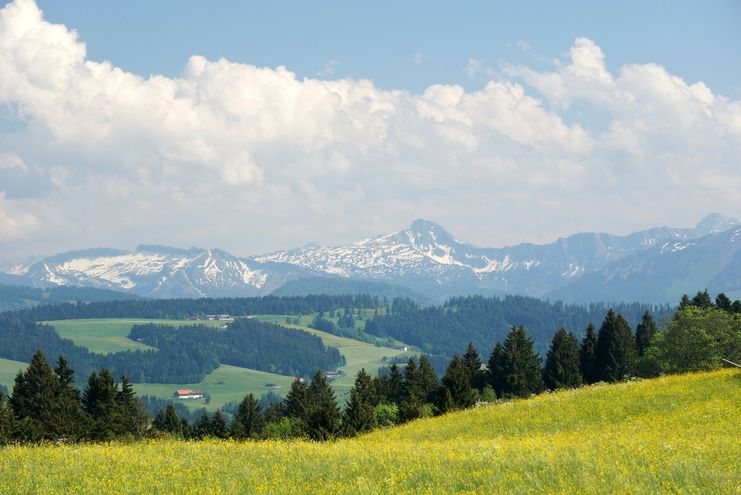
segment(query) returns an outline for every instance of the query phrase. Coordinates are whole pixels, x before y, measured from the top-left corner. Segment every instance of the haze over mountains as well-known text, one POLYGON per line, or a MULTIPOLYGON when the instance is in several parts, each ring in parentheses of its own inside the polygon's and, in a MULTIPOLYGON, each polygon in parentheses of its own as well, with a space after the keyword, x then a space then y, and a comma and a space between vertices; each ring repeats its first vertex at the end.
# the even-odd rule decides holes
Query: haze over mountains
POLYGON ((384 293, 384 284, 389 293, 415 293, 437 300, 461 294, 517 294, 579 302, 614 301, 676 302, 681 295, 706 288, 712 293, 723 292, 737 297, 741 292, 741 226, 737 220, 714 213, 706 217, 693 228, 658 227, 623 236, 600 233, 578 233, 543 246, 526 243, 500 248, 476 247, 459 240, 435 222, 417 219, 408 229, 336 247, 312 246, 248 257, 238 257, 217 249, 177 249, 161 246, 140 246, 133 251, 94 249, 58 254, 21 267, 5 267, 0 282, 45 287, 58 285, 91 287, 117 290, 154 298, 241 296, 265 295, 281 288, 280 294, 290 293, 293 286, 309 291, 313 279, 323 292, 358 286, 356 281, 372 281, 375 292, 384 293))

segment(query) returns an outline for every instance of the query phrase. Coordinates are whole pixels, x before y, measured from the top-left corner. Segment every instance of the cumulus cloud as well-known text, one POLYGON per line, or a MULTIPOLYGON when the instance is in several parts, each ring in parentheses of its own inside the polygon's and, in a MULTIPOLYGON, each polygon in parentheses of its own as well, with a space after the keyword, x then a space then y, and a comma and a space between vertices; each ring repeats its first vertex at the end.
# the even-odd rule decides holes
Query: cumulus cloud
MULTIPOLYGON (((587 228, 606 229, 604 218, 619 230, 656 221, 668 224, 667 211, 677 209, 677 195, 699 198, 696 207, 720 210, 738 207, 738 193, 729 189, 727 179, 737 173, 741 127, 741 103, 715 94, 701 82, 689 84, 657 65, 626 65, 615 75, 605 68, 605 54, 593 40, 577 38, 567 58, 548 72, 506 65, 504 75, 471 92, 458 85, 432 85, 420 94, 379 88, 368 80, 299 78, 286 67, 260 67, 192 55, 179 77, 141 76, 124 71, 110 62, 89 60, 85 45, 74 30, 47 22, 33 0, 17 0, 0 11, 0 102, 15 112, 24 129, 0 136, 0 182, 8 172, 0 207, 0 227, 14 234, 1 240, 27 241, 24 250, 160 242, 181 245, 215 245, 244 254, 310 241, 340 242, 400 227, 420 215, 451 225, 459 237, 486 244, 530 240, 548 240, 556 235, 587 228), (608 114, 606 126, 599 130, 567 113, 579 101, 608 114), (38 184, 20 194, 20 174, 32 174, 38 184), (632 205, 622 214, 613 213, 625 201, 632 205), (705 182, 696 179, 708 169, 705 182)), ((465 73, 470 77, 494 77, 481 61, 471 59, 465 73)))

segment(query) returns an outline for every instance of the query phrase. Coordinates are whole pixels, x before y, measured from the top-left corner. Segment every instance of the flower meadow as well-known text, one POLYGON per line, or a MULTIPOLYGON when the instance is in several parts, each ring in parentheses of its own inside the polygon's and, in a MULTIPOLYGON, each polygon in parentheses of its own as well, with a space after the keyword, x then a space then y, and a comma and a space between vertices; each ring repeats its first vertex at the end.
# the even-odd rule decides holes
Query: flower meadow
POLYGON ((0 494, 81 494, 338 493, 561 493, 688 493, 741 494, 741 374, 736 369, 683 375, 609 385, 604 384, 540 395, 533 398, 486 405, 440 417, 414 421, 400 427, 378 430, 364 436, 323 443, 303 441, 200 441, 153 440, 133 443, 24 446, 0 448, 0 494))

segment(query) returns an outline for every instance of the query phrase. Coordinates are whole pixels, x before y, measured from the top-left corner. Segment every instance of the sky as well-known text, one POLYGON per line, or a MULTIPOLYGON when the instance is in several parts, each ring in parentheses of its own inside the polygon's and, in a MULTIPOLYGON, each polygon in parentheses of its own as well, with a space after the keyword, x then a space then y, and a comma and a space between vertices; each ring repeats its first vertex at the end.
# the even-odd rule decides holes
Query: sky
POLYGON ((710 211, 741 217, 741 2, 466 2, 381 2, 354 6, 339 2, 51 1, 0 2, 0 259, 12 260, 92 247, 132 248, 139 244, 214 247, 245 256, 317 242, 331 246, 404 229, 417 217, 437 221, 460 239, 483 247, 527 242, 545 243, 576 232, 595 231, 623 234, 656 225, 691 226, 710 211))

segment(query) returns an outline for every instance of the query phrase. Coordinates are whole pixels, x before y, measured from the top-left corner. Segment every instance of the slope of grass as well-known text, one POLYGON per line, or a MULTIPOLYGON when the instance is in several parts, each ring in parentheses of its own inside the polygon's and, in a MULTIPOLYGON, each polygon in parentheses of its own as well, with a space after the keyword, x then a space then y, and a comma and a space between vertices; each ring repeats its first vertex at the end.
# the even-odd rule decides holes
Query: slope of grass
POLYGON ((139 349, 146 350, 154 348, 127 338, 133 326, 151 323, 176 326, 194 324, 203 324, 216 327, 221 327, 226 323, 214 321, 161 320, 115 318, 113 319, 86 319, 51 321, 45 323, 53 327, 61 337, 72 340, 75 344, 86 347, 92 352, 101 353, 108 353, 139 349))
POLYGON ((0 493, 90 494, 179 493, 354 493, 519 493, 656 493, 696 493, 739 494, 741 485, 741 405, 741 373, 727 369, 719 372, 686 375, 615 385, 603 385, 545 395, 533 399, 486 406, 437 418, 417 421, 399 428, 374 432, 358 438, 325 443, 268 441, 254 442, 211 441, 195 443, 168 440, 126 444, 0 448, 0 493))
POLYGON ((361 368, 365 368, 367 372, 374 376, 379 368, 387 365, 389 360, 394 357, 410 354, 400 349, 377 346, 348 338, 337 336, 308 327, 295 325, 285 325, 285 327, 299 329, 311 333, 320 337, 326 346, 336 347, 346 359, 346 365, 337 369, 345 372, 345 376, 339 378, 331 384, 338 396, 338 401, 343 402, 349 396, 349 392, 353 385, 357 373, 361 368))
POLYGON ((15 381, 16 374, 20 370, 24 370, 28 365, 28 363, 21 362, 8 359, 4 359, 0 358, 0 383, 6 386, 10 392, 11 391, 15 381))
POLYGON ((244 368, 226 365, 221 365, 216 369, 206 376, 202 382, 193 384, 134 384, 134 390, 139 395, 147 395, 165 398, 170 398, 176 389, 189 389, 207 392, 212 398, 207 405, 204 400, 185 400, 177 401, 192 409, 202 407, 214 411, 229 402, 240 402, 246 394, 251 393, 258 398, 270 391, 280 396, 285 396, 294 377, 291 377, 244 368), (279 388, 266 387, 266 384, 276 384, 279 388))

